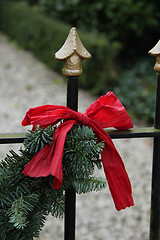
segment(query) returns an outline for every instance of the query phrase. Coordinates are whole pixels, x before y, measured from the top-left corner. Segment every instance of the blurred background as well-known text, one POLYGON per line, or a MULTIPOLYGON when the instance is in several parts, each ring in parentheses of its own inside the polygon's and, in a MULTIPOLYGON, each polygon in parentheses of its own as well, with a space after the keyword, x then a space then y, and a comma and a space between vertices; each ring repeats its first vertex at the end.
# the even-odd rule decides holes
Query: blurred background
POLYGON ((16 0, 10 1, 1 1, 0 16, 0 30, 6 33, 11 39, 16 41, 25 49, 31 50, 37 58, 43 61, 50 67, 56 71, 61 73, 61 64, 52 61, 52 55, 61 47, 68 34, 69 30, 72 26, 77 27, 81 39, 87 49, 92 55, 92 60, 83 63, 84 73, 80 80, 80 86, 88 90, 92 93, 98 95, 104 94, 109 90, 113 90, 131 113, 132 115, 141 119, 146 122, 153 123, 154 111, 153 107, 155 99, 155 74, 153 69, 155 58, 148 56, 148 51, 158 42, 160 31, 159 25, 160 19, 160 2, 157 0, 152 1, 140 0, 101 0, 97 1, 93 0, 27 0, 20 1, 16 0))

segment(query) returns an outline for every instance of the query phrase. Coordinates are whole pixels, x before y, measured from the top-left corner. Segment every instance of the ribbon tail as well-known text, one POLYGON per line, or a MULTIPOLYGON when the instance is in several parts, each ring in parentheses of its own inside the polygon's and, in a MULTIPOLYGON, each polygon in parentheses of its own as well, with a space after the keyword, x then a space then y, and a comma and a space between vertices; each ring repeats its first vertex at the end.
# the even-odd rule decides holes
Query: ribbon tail
POLYGON ((51 145, 47 144, 44 148, 39 151, 26 166, 23 171, 23 174, 32 177, 45 177, 49 175, 50 175, 50 163, 49 156, 54 150, 54 144, 51 145))
POLYGON ((64 146, 65 141, 66 137, 66 136, 68 132, 76 122, 75 120, 68 120, 60 125, 57 129, 54 136, 55 138, 55 143, 54 154, 51 163, 51 176, 52 174, 55 178, 54 179, 53 188, 56 189, 61 187, 63 179, 63 169, 62 162, 64 146))
POLYGON ((54 137, 54 141, 52 145, 47 144, 44 148, 39 151, 26 166, 24 170, 23 169, 23 174, 32 177, 43 177, 47 176, 51 174, 54 178, 53 188, 56 189, 61 187, 63 178, 63 174, 62 161, 64 145, 67 133, 72 127, 75 122, 74 120, 70 120, 61 124, 56 130, 53 136, 54 137))
POLYGON ((95 123, 92 123, 92 128, 97 135, 98 139, 101 141, 105 141, 105 148, 103 149, 102 156, 102 161, 104 169, 104 170, 111 194, 115 204, 116 209, 119 211, 126 208, 127 207, 133 206, 134 204, 132 196, 132 190, 130 181, 126 171, 125 168, 124 164, 111 139, 107 133, 97 125, 97 127, 95 123))
POLYGON ((105 148, 102 153, 102 161, 104 169, 105 174, 108 181, 109 188, 117 210, 120 211, 121 209, 125 209, 127 207, 133 206, 134 204, 132 196, 132 191, 130 181, 121 158, 116 149, 109 150, 105 148))

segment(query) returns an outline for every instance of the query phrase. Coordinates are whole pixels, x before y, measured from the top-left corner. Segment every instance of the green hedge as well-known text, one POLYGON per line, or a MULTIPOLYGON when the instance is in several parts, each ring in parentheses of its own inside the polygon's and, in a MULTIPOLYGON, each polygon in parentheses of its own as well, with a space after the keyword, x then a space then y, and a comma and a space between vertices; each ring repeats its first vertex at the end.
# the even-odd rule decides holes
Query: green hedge
MULTIPOLYGON (((27 3, 23 2, 16 2, 18 3, 10 2, 0 2, 0 30, 6 33, 10 38, 15 40, 24 48, 33 52, 35 56, 44 62, 50 67, 59 72, 61 72, 62 66, 58 61, 54 59, 54 53, 61 48, 68 34, 71 27, 68 25, 61 22, 56 19, 47 18, 47 17, 40 13, 34 8, 30 7, 27 3)), ((83 61, 83 73, 80 79, 80 85, 87 89, 91 89, 95 94, 100 93, 104 88, 104 87, 111 90, 116 84, 117 74, 115 70, 115 58, 117 55, 120 48, 119 44, 115 42, 109 42, 103 35, 89 34, 84 32, 78 31, 80 37, 84 45, 91 54, 92 58, 91 60, 83 61)))
POLYGON ((94 31, 106 33, 108 38, 113 41, 118 40, 123 46, 121 54, 121 58, 126 66, 128 58, 133 61, 137 61, 137 57, 141 56, 145 54, 147 49, 159 40, 159 34, 160 10, 160 1, 158 0, 151 1, 141 0, 97 0, 66 0, 68 1, 60 0, 26 0, 32 4, 36 4, 40 7, 42 12, 45 12, 47 16, 55 16, 60 19, 70 24, 74 24, 81 29, 85 30, 89 27, 90 31, 94 31))

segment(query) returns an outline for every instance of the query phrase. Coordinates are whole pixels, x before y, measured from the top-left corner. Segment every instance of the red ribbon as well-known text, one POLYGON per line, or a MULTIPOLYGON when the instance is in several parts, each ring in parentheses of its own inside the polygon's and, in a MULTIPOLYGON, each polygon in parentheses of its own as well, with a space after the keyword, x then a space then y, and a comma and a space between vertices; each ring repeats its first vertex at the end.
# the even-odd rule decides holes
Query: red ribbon
POLYGON ((63 180, 63 174, 62 161, 64 145, 67 134, 74 124, 81 124, 92 128, 97 137, 98 141, 105 141, 105 146, 102 153, 102 161, 107 181, 117 210, 120 210, 134 205, 130 181, 121 158, 108 134, 102 128, 113 127, 120 130, 132 128, 133 126, 132 122, 124 107, 116 96, 112 92, 108 92, 107 94, 99 98, 87 108, 84 114, 72 110, 67 107, 56 105, 47 105, 30 108, 27 112, 25 117, 22 122, 22 126, 33 125, 34 130, 38 124, 41 127, 47 127, 50 125, 54 125, 63 119, 64 122, 58 126, 53 136, 54 140, 52 145, 47 144, 44 148, 37 153, 24 169, 23 174, 32 177, 39 177, 53 175, 54 179, 53 188, 56 189, 61 187, 63 180))

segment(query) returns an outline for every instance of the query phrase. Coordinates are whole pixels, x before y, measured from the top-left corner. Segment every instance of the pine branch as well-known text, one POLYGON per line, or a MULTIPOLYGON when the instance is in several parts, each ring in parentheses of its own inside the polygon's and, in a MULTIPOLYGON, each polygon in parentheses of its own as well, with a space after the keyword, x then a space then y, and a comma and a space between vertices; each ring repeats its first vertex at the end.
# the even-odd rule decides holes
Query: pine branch
MULTIPOLYGON (((27 180, 30 182, 31 180, 23 175, 22 176, 22 172, 26 163, 27 159, 22 156, 20 156, 13 151, 11 149, 10 154, 11 152, 11 156, 7 155, 5 159, 0 163, 0 170, 1 168, 0 175, 0 206, 4 207, 5 206, 12 203, 16 197, 17 191, 20 196, 21 192, 23 194, 30 193, 30 192, 26 184, 28 182, 23 180, 29 179, 27 180)), ((29 185, 31 183, 27 184, 29 185)))
POLYGON ((64 191, 72 186, 74 187, 76 192, 80 194, 92 191, 98 191, 106 187, 106 181, 93 177, 94 170, 95 166, 101 169, 101 163, 100 154, 103 149, 104 144, 98 142, 96 137, 92 130, 87 127, 75 126, 67 135, 65 145, 63 159, 63 184, 61 189, 53 190, 53 176, 35 178, 31 178, 22 174, 22 172, 27 163, 32 159, 35 154, 47 144, 52 144, 53 139, 54 127, 49 127, 44 129, 39 127, 34 131, 29 131, 29 132, 24 143, 25 150, 20 149, 20 155, 11 150, 9 155, 0 163, 0 228, 2 229, 0 233, 0 239, 5 240, 11 239, 18 240, 33 240, 33 237, 38 237, 44 225, 47 216, 50 212, 55 217, 62 217, 64 212, 64 191))
POLYGON ((99 191, 105 188, 106 188, 107 184, 107 181, 102 179, 94 178, 96 177, 90 177, 90 176, 87 178, 73 178, 71 177, 65 180, 65 183, 66 187, 70 182, 70 185, 72 185, 76 192, 76 193, 81 194, 87 193, 93 191, 99 191))
POLYGON ((39 196, 35 194, 27 195, 29 196, 23 196, 21 193, 21 196, 13 202, 11 207, 8 211, 7 214, 9 218, 9 222, 13 224, 17 229, 21 229, 23 230, 29 223, 29 221, 27 219, 27 214, 28 216, 30 212, 33 211, 34 207, 37 203, 39 199, 39 196))
POLYGON ((93 174, 95 165, 99 168, 101 168, 100 154, 104 146, 104 144, 102 143, 98 143, 95 135, 92 130, 85 126, 76 126, 75 128, 71 129, 71 130, 67 136, 64 150, 63 161, 63 169, 64 175, 69 175, 74 176, 77 178, 83 178, 88 177, 88 176, 93 174))
POLYGON ((65 197, 63 193, 62 195, 58 196, 57 197, 53 202, 52 200, 51 208, 51 212, 52 216, 58 218, 62 218, 64 214, 65 206, 65 197))
POLYGON ((51 143, 53 140, 53 134, 55 130, 55 128, 51 126, 50 126, 46 128, 42 128, 38 126, 37 126, 35 131, 30 131, 26 134, 26 138, 23 143, 25 147, 29 152, 29 153, 34 154, 38 152, 40 150, 47 144, 51 144, 51 143))

